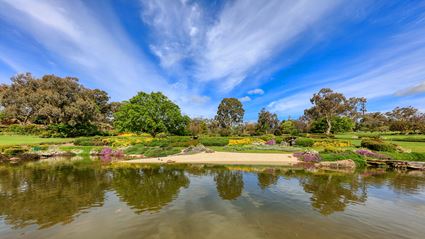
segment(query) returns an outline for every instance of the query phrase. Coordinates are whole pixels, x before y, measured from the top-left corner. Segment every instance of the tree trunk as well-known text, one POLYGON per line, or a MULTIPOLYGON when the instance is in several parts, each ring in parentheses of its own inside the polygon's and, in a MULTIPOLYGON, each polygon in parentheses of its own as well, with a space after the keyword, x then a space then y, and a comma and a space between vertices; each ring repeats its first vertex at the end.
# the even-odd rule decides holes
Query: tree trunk
POLYGON ((326 134, 329 135, 331 132, 332 125, 331 124, 331 120, 330 119, 326 119, 327 125, 328 126, 326 130, 326 134))

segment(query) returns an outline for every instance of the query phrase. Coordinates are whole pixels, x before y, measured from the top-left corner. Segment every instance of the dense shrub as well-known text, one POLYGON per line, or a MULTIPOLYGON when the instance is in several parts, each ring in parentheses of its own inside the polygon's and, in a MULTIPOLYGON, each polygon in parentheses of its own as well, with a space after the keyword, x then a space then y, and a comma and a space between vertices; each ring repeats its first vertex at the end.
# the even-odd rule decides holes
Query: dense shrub
POLYGON ((298 146, 307 147, 312 147, 314 144, 314 140, 307 138, 298 138, 295 140, 295 144, 298 146))
POLYGON ((47 131, 46 130, 44 126, 34 124, 24 125, 12 124, 14 125, 10 125, 7 129, 8 132, 19 135, 40 135, 47 131))
POLYGON ((368 139, 363 139, 361 142, 361 146, 368 149, 377 151, 396 152, 397 150, 397 145, 385 142, 380 140, 368 139))
POLYGON ((44 137, 57 137, 66 138, 70 137, 87 136, 92 136, 101 134, 102 133, 98 130, 97 126, 90 124, 78 124, 73 126, 65 124, 53 124, 48 126, 48 128, 47 133, 43 134, 44 137))
POLYGON ((206 146, 225 146, 229 144, 229 139, 225 137, 204 137, 199 140, 200 143, 206 146))
POLYGON ((110 144, 108 141, 109 140, 104 139, 101 137, 92 137, 90 138, 78 138, 74 140, 74 145, 81 146, 106 146, 110 144))

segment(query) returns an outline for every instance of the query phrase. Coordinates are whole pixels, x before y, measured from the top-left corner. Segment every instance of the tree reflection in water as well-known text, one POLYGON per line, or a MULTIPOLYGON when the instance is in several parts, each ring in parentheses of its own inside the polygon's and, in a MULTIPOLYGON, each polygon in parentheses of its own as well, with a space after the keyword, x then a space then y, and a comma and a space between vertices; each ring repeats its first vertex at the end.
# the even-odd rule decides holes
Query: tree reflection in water
POLYGON ((360 181, 358 176, 354 174, 343 175, 323 174, 314 175, 313 173, 304 177, 300 178, 300 183, 305 192, 312 193, 311 199, 312 207, 318 210, 321 214, 326 215, 332 214, 333 212, 342 211, 350 204, 361 203, 365 202, 367 198, 366 185, 361 181, 360 181))
POLYGON ((263 190, 264 190, 272 185, 276 185, 279 178, 280 177, 273 172, 264 171, 264 172, 257 173, 258 183, 259 187, 263 190))
POLYGON ((201 177, 215 181, 217 192, 222 200, 234 200, 241 196, 244 186, 243 173, 256 173, 258 182, 247 180, 247 183, 257 184, 263 190, 278 182, 280 176, 288 180, 297 180, 300 186, 299 190, 311 193, 311 206, 325 216, 340 211, 344 211, 348 205, 367 202, 367 189, 371 187, 383 187, 396 193, 409 194, 421 193, 425 188, 425 172, 388 172, 380 170, 369 170, 362 173, 347 174, 322 172, 314 173, 297 170, 275 170, 271 172, 262 170, 258 174, 258 168, 234 170, 229 170, 224 167, 218 168, 211 168, 200 166, 124 166, 113 167, 85 164, 68 164, 56 166, 27 166, 5 167, 0 168, 0 217, 8 224, 15 228, 22 228, 29 225, 36 225, 41 228, 47 228, 59 223, 65 224, 73 221, 81 212, 92 207, 99 207, 103 205, 105 192, 112 189, 126 203, 138 213, 146 211, 156 212, 171 202, 178 196, 181 189, 189 186, 190 179, 197 180, 201 177))
POLYGON ((216 183, 216 187, 219 195, 222 199, 227 200, 232 200, 236 199, 240 196, 242 192, 244 187, 243 176, 241 172, 237 171, 223 170, 219 170, 214 177, 214 179, 216 183))
POLYGON ((139 213, 147 210, 152 211, 157 211, 170 202, 176 197, 181 187, 189 187, 189 178, 184 173, 184 169, 173 169, 169 167, 153 167, 151 168, 120 168, 113 170, 113 179, 112 186, 123 201, 133 208, 139 213))
POLYGON ((72 221, 75 215, 87 208, 102 206, 104 201, 104 192, 108 184, 104 174, 101 170, 92 168, 82 168, 78 169, 73 166, 62 166, 53 168, 41 168, 35 169, 19 167, 9 168, 0 170, 0 216, 3 216, 6 222, 16 228, 21 228, 35 223, 41 228, 49 227, 58 223, 66 224, 72 221))

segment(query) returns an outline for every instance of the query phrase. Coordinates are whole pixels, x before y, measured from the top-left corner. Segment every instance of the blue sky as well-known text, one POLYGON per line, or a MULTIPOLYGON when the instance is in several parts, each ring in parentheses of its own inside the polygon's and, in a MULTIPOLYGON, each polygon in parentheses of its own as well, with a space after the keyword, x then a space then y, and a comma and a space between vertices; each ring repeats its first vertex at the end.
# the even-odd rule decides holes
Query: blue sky
POLYGON ((77 76, 85 86, 106 90, 115 101, 128 99, 140 91, 162 91, 180 106, 185 114, 192 116, 212 117, 222 97, 236 97, 242 100, 246 111, 245 120, 255 120, 259 110, 263 107, 278 114, 280 119, 300 116, 304 109, 310 106, 309 99, 313 93, 324 87, 329 87, 348 96, 368 97, 368 111, 387 111, 397 106, 413 106, 425 111, 425 1, 399 1, 289 0, 232 0, 228 1, 152 0, 118 0, 112 1, 84 0, 63 1, 33 0, 0 0, 0 82, 8 83, 11 76, 20 72, 31 72, 37 76, 51 73, 62 76, 77 76))

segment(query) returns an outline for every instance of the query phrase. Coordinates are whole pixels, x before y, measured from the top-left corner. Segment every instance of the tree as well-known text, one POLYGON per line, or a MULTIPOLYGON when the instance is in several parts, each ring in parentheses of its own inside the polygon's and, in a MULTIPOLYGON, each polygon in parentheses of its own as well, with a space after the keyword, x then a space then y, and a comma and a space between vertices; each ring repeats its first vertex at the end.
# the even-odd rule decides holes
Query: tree
POLYGON ((73 77, 60 77, 53 75, 46 75, 39 79, 34 77, 29 73, 24 74, 19 74, 11 78, 12 83, 9 85, 4 84, 0 86, 0 104, 4 111, 5 118, 12 122, 23 124, 33 124, 56 125, 60 124, 67 128, 91 128, 105 122, 110 111, 109 96, 105 91, 94 89, 94 90, 86 88, 78 82, 78 79, 73 77))
POLYGON ((196 119, 192 119, 189 124, 188 129, 190 131, 191 135, 196 136, 202 134, 206 134, 208 130, 206 121, 204 119, 198 118, 194 118, 196 119))
POLYGON ((383 114, 379 112, 372 112, 374 113, 369 113, 365 114, 363 118, 360 122, 360 130, 371 131, 385 131, 389 130, 387 117, 383 114))
POLYGON ((243 121, 244 111, 242 104, 238 99, 234 98, 224 98, 221 102, 218 108, 216 117, 215 118, 218 122, 220 127, 223 128, 228 129, 232 127, 237 124, 241 123, 243 121))
POLYGON ((357 108, 358 98, 353 98, 347 99, 343 94, 335 92, 328 88, 322 88, 319 92, 314 94, 310 101, 314 105, 312 108, 305 110, 304 114, 310 118, 316 120, 323 118, 326 122, 326 128, 325 133, 330 134, 332 130, 332 119, 337 116, 346 115, 353 115, 357 108))
POLYGON ((139 93, 121 106, 115 114, 114 125, 119 132, 134 132, 138 133, 142 132, 146 132, 154 136, 159 133, 164 132, 179 135, 185 134, 185 131, 190 120, 190 118, 181 114, 180 108, 160 92, 153 92, 149 94, 140 91, 139 93))
POLYGON ((420 122, 421 120, 421 115, 417 109, 413 107, 409 106, 410 107, 397 107, 393 110, 391 112, 387 112, 386 114, 388 118, 390 130, 396 131, 400 131, 406 133, 409 131, 413 131, 417 130, 416 124, 417 126, 420 122))
POLYGON ((279 121, 276 114, 268 111, 263 108, 259 113, 258 116, 257 129, 259 134, 274 134, 277 129, 279 126, 279 121))
POLYGON ((299 133, 300 131, 297 129, 296 124, 293 120, 285 120, 281 122, 280 128, 282 133, 284 134, 288 134, 295 135, 299 133))

